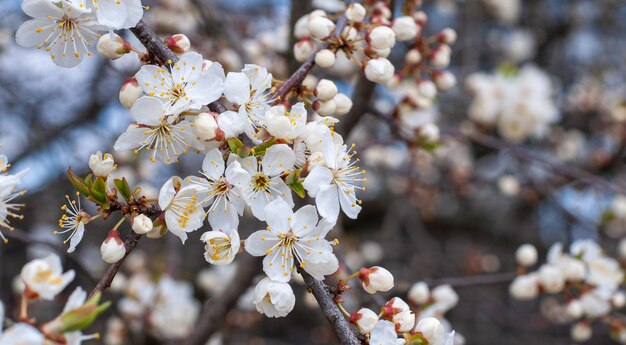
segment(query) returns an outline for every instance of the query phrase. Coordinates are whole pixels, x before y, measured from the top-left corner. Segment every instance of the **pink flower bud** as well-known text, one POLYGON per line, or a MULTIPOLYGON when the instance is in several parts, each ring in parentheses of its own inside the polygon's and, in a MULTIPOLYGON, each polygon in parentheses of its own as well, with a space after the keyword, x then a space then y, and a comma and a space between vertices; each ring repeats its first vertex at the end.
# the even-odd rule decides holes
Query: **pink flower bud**
POLYGON ((294 45, 293 52, 295 59, 299 62, 303 62, 309 58, 315 51, 315 44, 309 39, 306 38, 302 39, 294 45))
POLYGON ((176 34, 170 37, 169 37, 164 40, 166 44, 170 50, 177 54, 182 54, 189 50, 191 46, 190 40, 186 35, 182 34, 176 34))
POLYGON ((127 79, 125 83, 122 86, 119 93, 119 100, 123 106, 130 109, 138 98, 142 95, 143 91, 134 77, 132 77, 127 79))
POLYGON ((125 255, 126 251, 124 244, 119 235, 118 231, 112 229, 109 233, 107 237, 102 244, 100 249, 103 261, 112 264, 117 262, 125 255))
POLYGON ((350 318, 350 322, 356 326, 360 333, 365 334, 370 333, 379 319, 378 315, 370 309, 366 308, 362 308, 356 312, 351 314, 350 318))
POLYGON ((394 285, 394 279, 392 274, 387 270, 379 266, 375 266, 370 268, 361 268, 359 278, 362 282, 363 287, 368 293, 373 294, 379 291, 389 291, 394 285))
POLYGON ((97 43, 97 50, 99 54, 108 59, 114 60, 119 58, 125 54, 130 52, 130 44, 126 42, 119 36, 115 34, 105 34, 100 37, 97 43))

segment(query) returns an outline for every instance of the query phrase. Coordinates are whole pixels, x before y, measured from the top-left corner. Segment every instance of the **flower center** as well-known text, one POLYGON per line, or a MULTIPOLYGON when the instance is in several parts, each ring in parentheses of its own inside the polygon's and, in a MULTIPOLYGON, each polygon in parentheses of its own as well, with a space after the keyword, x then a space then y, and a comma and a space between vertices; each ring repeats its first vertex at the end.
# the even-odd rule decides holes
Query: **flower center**
POLYGON ((215 195, 226 195, 232 189, 232 185, 225 180, 227 179, 222 178, 212 184, 214 188, 213 193, 215 195))
POLYGON ((219 260, 227 257, 231 249, 231 243, 230 238, 226 237, 217 237, 209 240, 208 244, 207 249, 211 255, 214 260, 219 260))
POLYGON ((270 184, 270 178, 266 175, 263 173, 258 173, 253 177, 252 182, 253 187, 255 191, 265 191, 269 190, 270 184))
POLYGON ((181 84, 175 84, 170 88, 168 92, 168 96, 169 100, 173 103, 175 103, 182 98, 186 98, 185 85, 181 84))
POLYGON ((58 26, 63 30, 67 32, 73 31, 77 26, 76 18, 71 18, 66 15, 64 15, 62 19, 57 21, 58 26))
POLYGON ((286 233, 282 233, 278 234, 278 236, 280 240, 279 246, 283 246, 288 247, 294 245, 298 238, 290 229, 290 231, 286 233))

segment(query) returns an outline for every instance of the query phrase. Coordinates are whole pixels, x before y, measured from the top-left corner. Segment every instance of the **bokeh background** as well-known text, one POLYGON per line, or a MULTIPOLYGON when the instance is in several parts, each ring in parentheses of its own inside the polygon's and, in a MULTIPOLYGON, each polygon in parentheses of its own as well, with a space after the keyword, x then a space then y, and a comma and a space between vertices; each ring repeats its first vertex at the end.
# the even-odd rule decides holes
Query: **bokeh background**
MULTIPOLYGON (((365 265, 380 264, 395 274, 396 284, 393 294, 404 297, 411 284, 422 279, 433 284, 450 282, 461 296, 458 306, 446 315, 455 329, 464 335, 468 344, 570 344, 569 327, 553 319, 554 303, 548 297, 535 302, 515 302, 508 296, 508 284, 516 269, 513 252, 522 243, 535 243, 543 255, 551 243, 586 238, 600 240, 610 252, 626 231, 625 222, 605 217, 617 194, 603 182, 625 187, 623 122, 626 117, 626 3, 620 0, 424 0, 423 9, 430 17, 425 31, 433 33, 450 26, 458 32, 450 68, 457 78, 458 86, 441 96, 427 116, 435 116, 442 132, 442 145, 434 154, 406 146, 375 113, 388 112, 394 101, 394 91, 372 86, 372 97, 354 99, 359 117, 341 118, 340 132, 356 144, 369 179, 359 220, 342 219, 338 228, 342 240, 338 250, 345 273, 365 265), (560 117, 542 138, 513 143, 493 132, 486 131, 497 142, 474 140, 458 131, 472 125, 468 115, 475 96, 465 85, 472 73, 514 70, 532 64, 547 74, 552 86, 547 95, 560 117), (585 179, 582 171, 603 180, 585 179)), ((0 247, 0 299, 12 310, 17 304, 14 279, 25 261, 62 248, 63 238, 53 235, 66 194, 74 193, 64 174, 69 166, 78 173, 87 173, 88 156, 95 151, 111 152, 114 141, 130 122, 130 116, 118 101, 119 86, 141 67, 133 55, 111 62, 95 55, 72 70, 58 68, 45 53, 16 46, 13 33, 25 19, 18 0, 0 0, 0 152, 10 157, 13 172, 30 169, 23 185, 29 192, 23 197, 25 218, 17 223, 18 230, 28 235, 26 242, 15 239, 0 247)), ((284 79, 298 66, 290 51, 295 41, 289 29, 298 18, 315 7, 334 11, 342 2, 330 0, 214 0, 167 0, 146 2, 151 8, 143 18, 163 36, 184 32, 191 39, 194 49, 233 72, 247 62, 266 66, 277 79, 284 79)), ((266 319, 257 313, 244 296, 237 307, 224 315, 212 344, 335 344, 331 329, 300 286, 296 288, 297 308, 285 319, 266 319)), ((139 267, 155 277, 165 274, 192 283, 198 302, 228 289, 233 269, 214 269, 203 260, 202 230, 193 233, 184 248, 175 236, 143 241, 131 257, 126 274, 139 267)), ((155 165, 139 156, 113 153, 120 166, 117 172, 153 196, 168 176, 195 174, 203 157, 186 155, 177 166, 155 165)), ((76 283, 89 289, 105 268, 98 249, 112 223, 90 226, 78 251, 65 260, 67 268, 80 269, 76 283)), ((359 78, 352 67, 338 66, 329 70, 314 69, 313 74, 334 80, 342 91, 350 95, 359 78)), ((127 336, 125 344, 172 344, 139 330, 127 336)), ((377 303, 355 289, 347 305, 353 308, 377 303)), ((609 343, 606 328, 599 327, 590 345, 609 343)), ((405 47, 397 46, 390 59, 401 62, 405 47)), ((244 232, 259 226, 248 219, 241 224, 244 232)), ((37 305, 43 316, 51 312, 50 303, 37 305)), ((118 300, 124 293, 108 292, 107 299, 118 300)), ((93 327, 106 334, 105 319, 93 327)), ((137 42, 127 32, 125 38, 137 42)), ((114 308, 106 316, 117 315, 114 308)))

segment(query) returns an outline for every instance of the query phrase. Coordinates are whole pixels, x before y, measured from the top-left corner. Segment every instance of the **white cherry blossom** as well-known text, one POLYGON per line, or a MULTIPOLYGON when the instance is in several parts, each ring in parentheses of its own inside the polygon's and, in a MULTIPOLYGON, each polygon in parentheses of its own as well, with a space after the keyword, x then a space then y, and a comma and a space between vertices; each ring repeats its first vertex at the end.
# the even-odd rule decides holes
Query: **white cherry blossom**
POLYGON ((323 153, 326 165, 318 165, 313 168, 305 179, 303 185, 311 197, 315 197, 317 207, 320 215, 330 222, 335 223, 338 217, 340 209, 350 218, 355 219, 362 208, 360 205, 361 201, 356 198, 356 190, 365 188, 358 185, 367 180, 361 176, 365 171, 356 166, 358 159, 352 159, 355 153, 351 152, 352 146, 349 150, 345 145, 337 144, 331 139, 327 139, 324 144, 323 149, 323 153))
POLYGON ((34 18, 22 24, 16 33, 16 42, 23 47, 36 47, 49 53, 54 63, 62 67, 73 67, 79 64, 85 55, 93 56, 89 49, 106 28, 99 24, 91 10, 87 8, 81 0, 75 0, 53 1, 49 0, 24 0, 21 7, 25 13, 34 18))
POLYGON ((265 208, 268 226, 267 230, 260 230, 252 234, 245 242, 245 250, 253 256, 265 256, 263 263, 264 271, 270 279, 283 282, 289 282, 296 264, 317 279, 323 280, 325 275, 333 274, 338 268, 338 261, 333 252, 332 244, 324 238, 332 226, 323 220, 318 224, 318 215, 315 207, 311 205, 304 206, 294 213, 289 205, 284 200, 279 198, 268 204, 265 208))
POLYGON ((198 196, 198 188, 192 185, 188 186, 183 186, 181 178, 175 176, 169 179, 162 187, 159 194, 158 201, 160 208, 165 212, 165 222, 168 229, 174 234, 180 238, 183 243, 186 241, 188 232, 193 232, 201 227, 205 216, 205 212, 199 204, 198 196))
POLYGON ((59 294, 75 277, 75 272, 72 270, 63 273, 60 258, 56 255, 52 254, 42 259, 36 259, 28 263, 22 268, 20 276, 26 287, 28 292, 36 298, 41 298, 47 300, 53 300, 55 296, 59 294))
POLYGON ((286 111, 284 106, 275 106, 271 108, 265 113, 267 124, 267 131, 276 138, 282 139, 290 141, 301 135, 305 127, 307 118, 307 112, 302 101, 292 106, 289 112, 286 111))
POLYGON ((248 157, 240 160, 241 166, 249 173, 249 181, 242 186, 243 194, 255 217, 261 220, 266 220, 265 208, 270 202, 278 198, 284 199, 289 206, 293 207, 293 201, 290 189, 281 177, 282 174, 293 169, 295 162, 295 154, 293 150, 285 144, 276 144, 267 149, 260 165, 255 157, 248 157))
POLYGON ((144 65, 135 76, 139 84, 147 95, 161 98, 164 103, 164 110, 166 115, 177 114, 187 109, 199 109, 203 106, 219 99, 224 89, 224 72, 220 64, 213 63, 206 72, 202 72, 203 58, 200 54, 193 52, 184 55, 179 61, 172 64, 168 68, 152 65, 144 65))
POLYGON ((201 173, 203 177, 192 177, 188 178, 189 183, 197 188, 199 192, 199 203, 205 207, 209 207, 207 212, 209 223, 214 230, 237 229, 239 222, 239 218, 243 213, 245 201, 241 194, 241 188, 249 179, 249 175, 245 170, 241 168, 240 163, 236 161, 230 161, 227 168, 222 154, 219 149, 215 148, 208 152, 203 161, 201 173))
MULTIPOLYGON (((21 219, 24 217, 18 213, 24 205, 20 203, 13 203, 14 199, 25 194, 25 190, 17 191, 17 187, 20 182, 22 177, 26 174, 26 170, 14 175, 0 175, 0 230, 4 228, 11 231, 15 228, 11 224, 10 218, 21 219)), ((8 241, 0 231, 0 238, 6 243, 8 241)), ((5 167, 9 165, 5 163, 5 167)))
POLYGON ((292 310, 295 304, 295 296, 289 284, 284 282, 274 281, 267 277, 265 277, 255 286, 254 293, 254 301, 257 311, 269 317, 284 317, 292 310))
POLYGON ((76 191, 76 200, 71 200, 66 194, 67 205, 63 205, 61 208, 64 212, 58 222, 58 226, 64 230, 54 232, 54 234, 62 234, 69 233, 68 237, 64 242, 65 245, 69 240, 70 244, 67 252, 70 253, 74 252, 77 246, 81 241, 84 235, 85 229, 85 224, 89 221, 90 217, 81 207, 80 194, 76 191))
POLYGON ((397 343, 398 337, 395 330, 395 326, 392 322, 385 320, 379 320, 375 325, 372 330, 370 336, 369 345, 396 345, 397 343))
POLYGON ((134 27, 143 16, 143 7, 140 0, 89 0, 97 16, 97 19, 100 24, 114 30, 134 27))
POLYGON ((207 262, 216 265, 223 265, 231 263, 234 259, 240 248, 240 238, 238 232, 235 230, 212 230, 204 233, 201 237, 201 241, 205 242, 205 258, 207 262))
POLYGON ((192 128, 192 123, 187 120, 180 120, 178 116, 166 116, 164 108, 165 105, 161 99, 154 97, 146 96, 137 100, 131 109, 131 114, 136 122, 130 125, 125 132, 116 141, 114 147, 115 151, 133 150, 137 154, 141 149, 152 153, 151 161, 155 163, 157 159, 162 162, 168 164, 175 163, 180 155, 188 153, 191 148, 202 149, 201 145, 197 140, 192 128))

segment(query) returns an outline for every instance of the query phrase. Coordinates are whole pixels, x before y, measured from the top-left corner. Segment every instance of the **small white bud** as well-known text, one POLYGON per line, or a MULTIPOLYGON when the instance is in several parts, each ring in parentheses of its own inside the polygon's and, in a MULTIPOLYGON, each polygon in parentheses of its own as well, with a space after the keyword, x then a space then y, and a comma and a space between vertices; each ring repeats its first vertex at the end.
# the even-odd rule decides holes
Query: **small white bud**
POLYGON ((288 117, 281 114, 281 115, 271 117, 267 122, 267 129, 270 134, 277 138, 286 138, 291 130, 292 126, 288 117))
POLYGON ((563 274, 566 280, 572 282, 577 282, 581 281, 585 278, 586 274, 586 269, 585 265, 582 261, 574 259, 570 259, 572 260, 568 260, 562 268, 563 270, 563 274))
POLYGON ((191 44, 189 39, 186 35, 182 34, 176 34, 172 36, 165 39, 166 44, 170 50, 177 54, 183 54, 191 48, 191 44))
POLYGON ((558 267, 552 265, 546 264, 539 269, 538 275, 539 273, 538 279, 539 283, 547 293, 557 293, 563 290, 565 284, 565 280, 563 275, 561 271, 558 267))
POLYGON ((309 39, 302 39, 294 45, 293 52, 295 59, 299 62, 303 62, 310 58, 315 51, 315 46, 313 42, 309 39))
POLYGON ((115 34, 103 34, 99 39, 97 43, 97 50, 99 54, 108 59, 114 60, 119 58, 130 51, 125 42, 121 37, 115 34))
POLYGON ((616 291, 611 297, 611 304, 612 304, 614 308, 619 309, 623 308, 626 304, 626 294, 622 291, 616 291))
POLYGON ((378 26, 369 32, 367 36, 367 40, 373 48, 379 50, 383 50, 391 48, 395 45, 395 35, 394 31, 390 28, 385 26, 378 26))
POLYGON ((447 67, 450 63, 451 52, 451 48, 446 44, 442 44, 437 48, 433 51, 431 58, 431 63, 434 67, 439 68, 443 68, 447 67))
POLYGON ((417 282, 411 287, 408 293, 408 298, 412 303, 417 304, 424 304, 428 302, 430 298, 430 291, 428 285, 424 282, 417 282))
POLYGON ((315 95, 319 100, 324 101, 328 101, 332 99, 336 96, 338 92, 336 84, 332 81, 327 79, 323 79, 319 81, 319 82, 315 90, 315 95))
POLYGON ((346 27, 342 30, 341 37, 345 40, 352 41, 356 39, 358 36, 358 32, 356 28, 352 27, 346 27))
POLYGON ((379 266, 375 266, 370 268, 361 268, 359 278, 362 282, 362 285, 365 291, 371 294, 374 294, 380 291, 389 291, 394 285, 394 279, 392 274, 387 270, 379 266))
POLYGON ((446 335, 445 330, 443 326, 440 321, 433 317, 428 317, 423 319, 418 322, 415 328, 415 332, 419 332, 428 342, 428 344, 444 344, 446 335))
POLYGON ((197 137, 201 141, 208 141, 212 140, 216 138, 218 129, 219 129, 218 124, 214 116, 208 113, 202 113, 195 117, 193 129, 197 137))
POLYGON ((322 9, 318 9, 313 11, 308 15, 309 18, 320 17, 327 17, 327 13, 323 10, 322 9))
POLYGON ((315 76, 311 74, 308 74, 304 79, 302 82, 302 85, 307 87, 308 89, 313 90, 316 86, 318 83, 318 78, 315 76))
POLYGON ((144 214, 140 214, 136 216, 135 216, 132 221, 132 229, 135 233, 140 234, 145 234, 149 232, 153 229, 153 223, 151 219, 145 215, 144 214))
POLYGON ((410 40, 415 38, 418 34, 420 29, 415 20, 415 19, 409 16, 404 16, 395 19, 392 24, 391 28, 395 33, 397 40, 402 41, 410 40))
POLYGON ((322 49, 316 53, 315 58, 315 62, 319 67, 324 68, 328 68, 332 67, 335 63, 336 59, 336 55, 331 50, 327 49, 322 49))
POLYGON ((315 111, 319 114, 323 116, 328 116, 333 115, 336 110, 336 105, 333 99, 326 101, 316 100, 313 104, 312 106, 315 111))
POLYGON ((400 312, 394 315, 392 319, 396 327, 397 332, 402 333, 411 331, 415 325, 415 319, 416 321, 415 313, 409 310, 400 312))
POLYGON ((128 78, 122 86, 119 93, 119 99, 121 104, 126 108, 130 109, 138 98, 143 94, 143 91, 134 77, 128 78))
POLYGON ((517 250, 515 255, 517 263, 522 266, 527 267, 532 266, 536 264, 538 258, 538 254, 536 248, 531 244, 522 244, 517 250))
POLYGON ((437 93, 437 89, 435 85, 432 81, 428 80, 421 80, 417 85, 417 89, 420 94, 425 97, 429 99, 433 99, 436 97, 437 93))
POLYGON ((107 237, 103 242, 100 249, 102 258, 106 263, 112 264, 117 262, 125 255, 126 251, 124 244, 120 237, 119 233, 115 230, 111 230, 107 237))
POLYGON ((433 75, 433 79, 437 87, 440 91, 447 91, 454 87, 457 83, 456 78, 453 74, 447 71, 441 71, 443 72, 438 72, 433 75))
POLYGON ((568 316, 572 319, 578 319, 583 316, 584 311, 582 303, 578 300, 574 299, 567 304, 566 308, 566 312, 568 316))
POLYGON ((350 318, 350 322, 355 325, 357 329, 360 333, 365 334, 370 333, 379 319, 378 314, 370 309, 366 308, 362 308, 356 312, 351 314, 350 318))
POLYGON ((364 71, 367 79, 373 82, 384 84, 388 82, 392 79, 394 75, 395 69, 391 62, 385 58, 370 59, 366 64, 364 71))
POLYGON ((433 123, 427 123, 420 127, 419 135, 420 137, 421 138, 428 143, 433 143, 438 141, 440 137, 440 131, 438 126, 433 123))
POLYGON ((439 37, 438 37, 441 42, 448 44, 454 44, 457 38, 457 34, 455 30, 451 28, 445 28, 439 33, 439 37))
POLYGON ((358 23, 363 21, 366 15, 366 9, 360 4, 356 3, 354 4, 350 4, 345 13, 346 18, 351 22, 358 23))
POLYGON ((375 50, 377 54, 378 58, 379 57, 387 58, 390 54, 391 52, 391 48, 388 48, 384 49, 379 49, 375 50))
POLYGON ((590 339, 592 335, 592 330, 590 326, 587 322, 582 321, 577 323, 573 325, 570 331, 571 339, 577 342, 584 342, 590 339))
POLYGON ((90 156, 88 164, 95 176, 106 177, 116 169, 116 167, 113 156, 107 152, 103 154, 99 151, 90 156))
POLYGON ((307 27, 311 35, 312 36, 318 39, 324 39, 328 37, 332 34, 335 29, 335 25, 334 22, 327 18, 322 16, 313 16, 315 17, 310 17, 308 22, 307 27))
POLYGON ((506 196, 515 196, 519 193, 520 189, 520 184, 517 178, 511 175, 504 175, 499 178, 497 184, 499 191, 506 196))
POLYGON ((459 299, 458 295, 450 285, 445 284, 436 287, 432 290, 431 295, 432 299, 440 304, 448 310, 452 309, 458 303, 459 299))
POLYGON ((338 93, 333 99, 336 105, 336 109, 334 113, 334 115, 336 115, 340 116, 349 113, 353 105, 351 98, 342 93, 338 93))
POLYGON ((422 56, 420 52, 416 49, 412 49, 407 52, 407 53, 405 57, 405 63, 408 65, 416 65, 422 60, 422 56))
POLYGON ((305 16, 300 17, 296 22, 294 26, 294 36, 299 39, 306 37, 310 35, 308 28, 309 15, 305 15, 305 16))
POLYGON ((515 278, 509 287, 509 292, 514 299, 521 300, 531 300, 537 297, 539 292, 538 286, 537 275, 535 274, 530 274, 528 275, 522 275, 515 278))

